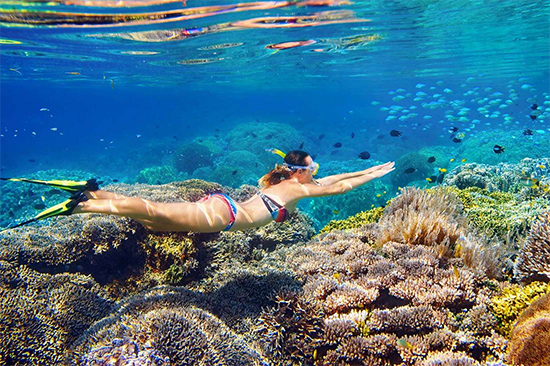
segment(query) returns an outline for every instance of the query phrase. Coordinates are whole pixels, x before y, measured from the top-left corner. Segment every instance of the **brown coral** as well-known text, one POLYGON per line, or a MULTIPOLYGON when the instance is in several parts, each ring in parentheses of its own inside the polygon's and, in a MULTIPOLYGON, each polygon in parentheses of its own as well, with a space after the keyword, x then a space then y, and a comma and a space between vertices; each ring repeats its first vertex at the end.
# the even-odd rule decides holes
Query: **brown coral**
POLYGON ((550 294, 547 294, 531 304, 522 314, 512 332, 509 349, 509 361, 516 365, 542 366, 550 364, 550 294))
POLYGON ((540 214, 537 220, 532 226, 525 244, 519 254, 514 267, 514 274, 517 279, 528 282, 537 280, 549 282, 550 278, 550 211, 540 214))
POLYGON ((381 231, 378 243, 382 244, 390 241, 394 241, 412 244, 420 244, 437 247, 441 256, 452 256, 455 243, 465 227, 465 219, 460 213, 460 204, 457 197, 440 189, 424 190, 409 187, 402 190, 402 194, 393 200, 389 206, 385 209, 383 217, 380 221, 381 231))

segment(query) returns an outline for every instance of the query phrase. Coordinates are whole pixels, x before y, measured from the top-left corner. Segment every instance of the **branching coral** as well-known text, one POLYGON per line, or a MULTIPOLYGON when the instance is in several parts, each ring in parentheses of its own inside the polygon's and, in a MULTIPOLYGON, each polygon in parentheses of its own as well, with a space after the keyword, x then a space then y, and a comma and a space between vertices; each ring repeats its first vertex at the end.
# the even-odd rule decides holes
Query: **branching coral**
POLYGON ((532 303, 522 314, 519 318, 511 334, 509 359, 513 364, 522 365, 542 366, 550 364, 550 294, 546 294, 532 303))
POLYGON ((367 224, 377 222, 381 218, 383 211, 383 207, 377 207, 370 210, 361 212, 344 220, 333 220, 328 223, 325 227, 320 230, 320 233, 326 233, 335 230, 344 230, 354 228, 358 228, 367 224))
POLYGON ((550 210, 539 216, 537 220, 533 225, 530 231, 526 242, 519 254, 514 267, 514 271, 515 277, 522 281, 541 280, 550 281, 550 210))
POLYGON ((522 312, 524 310, 534 301, 541 296, 550 292, 550 285, 542 282, 534 282, 526 286, 511 285, 504 288, 501 294, 491 299, 490 309, 495 316, 498 322, 498 329, 501 334, 508 337, 515 322, 522 312))
POLYGON ((8 365, 43 365, 62 364, 68 347, 87 327, 107 314, 113 303, 89 276, 70 274, 49 275, 36 272, 25 266, 16 266, 0 261, 0 363, 8 365))

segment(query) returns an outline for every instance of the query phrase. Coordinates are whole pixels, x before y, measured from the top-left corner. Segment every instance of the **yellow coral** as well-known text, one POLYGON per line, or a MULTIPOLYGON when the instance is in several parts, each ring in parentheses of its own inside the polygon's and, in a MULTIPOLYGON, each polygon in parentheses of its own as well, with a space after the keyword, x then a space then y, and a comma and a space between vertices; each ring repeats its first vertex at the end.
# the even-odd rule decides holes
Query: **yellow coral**
POLYGON ((367 211, 362 211, 355 215, 343 220, 331 220, 319 233, 325 233, 330 232, 336 230, 344 230, 361 227, 366 224, 373 223, 378 221, 382 215, 383 211, 383 207, 377 207, 367 211))
POLYGON ((504 288, 501 294, 491 300, 491 310, 497 319, 498 321, 498 332, 507 337, 509 337, 514 324, 519 316, 534 300, 543 295, 550 292, 550 284, 539 282, 534 282, 526 286, 514 285, 504 288))

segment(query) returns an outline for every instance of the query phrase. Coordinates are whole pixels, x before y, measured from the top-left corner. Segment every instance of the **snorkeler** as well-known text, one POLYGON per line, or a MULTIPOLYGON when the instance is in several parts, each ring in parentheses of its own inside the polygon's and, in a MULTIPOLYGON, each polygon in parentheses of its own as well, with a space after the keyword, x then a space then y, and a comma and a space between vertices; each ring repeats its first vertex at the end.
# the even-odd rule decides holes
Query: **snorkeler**
POLYGON ((359 171, 329 176, 316 180, 312 178, 317 172, 319 166, 305 151, 293 150, 286 154, 276 149, 269 150, 284 158, 283 165, 278 165, 259 180, 260 188, 259 192, 245 202, 236 202, 224 193, 213 193, 196 202, 158 203, 135 197, 128 197, 99 189, 97 182, 93 179, 81 182, 61 181, 42 181, 14 178, 3 178, 3 180, 11 180, 50 185, 73 193, 70 199, 44 211, 32 219, 9 228, 14 228, 28 223, 55 216, 85 213, 102 213, 132 218, 142 224, 148 229, 154 231, 182 231, 205 232, 234 231, 263 226, 272 221, 283 222, 296 208, 297 203, 304 198, 328 196, 346 193, 363 185, 372 180, 383 176, 394 170, 394 162, 390 162, 359 171))

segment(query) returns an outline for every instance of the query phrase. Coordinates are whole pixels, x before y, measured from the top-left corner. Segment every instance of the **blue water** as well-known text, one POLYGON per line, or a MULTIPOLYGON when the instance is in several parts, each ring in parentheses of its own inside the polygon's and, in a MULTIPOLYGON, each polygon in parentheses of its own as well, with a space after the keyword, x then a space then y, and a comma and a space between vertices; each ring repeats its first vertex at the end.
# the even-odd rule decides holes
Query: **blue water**
MULTIPOLYGON (((227 164, 223 158, 235 151, 254 151, 252 139, 238 140, 226 138, 245 123, 257 124, 259 132, 266 123, 281 123, 275 136, 260 136, 262 146, 288 150, 302 147, 321 163, 320 176, 394 159, 430 146, 447 149, 447 157, 482 163, 517 162, 524 157, 541 157, 550 132, 549 64, 550 1, 418 1, 360 1, 323 6, 289 4, 277 8, 220 13, 195 19, 134 25, 128 22, 89 27, 86 20, 71 25, 64 22, 45 24, 51 14, 69 12, 67 19, 78 14, 117 14, 166 12, 182 10, 181 1, 143 7, 113 7, 66 5, 62 2, 2 2, 1 66, 1 175, 6 176, 30 176, 44 169, 75 169, 133 184, 141 170, 161 165, 171 166, 178 147, 205 139, 223 150, 215 153, 211 167, 227 164), (258 28, 235 28, 236 22, 263 17, 292 17, 300 18, 282 25, 308 24, 304 27, 258 28), (315 43, 287 49, 268 49, 268 45, 309 40, 315 43), (204 33, 181 39, 168 38, 162 31, 192 32, 203 29, 204 33), (486 144, 484 152, 462 147, 469 139, 477 139, 486 144), (452 143, 451 126, 466 134, 460 143, 452 143), (497 156, 491 151, 494 144, 515 148, 497 156), (38 13, 35 17, 17 18, 12 15, 30 9, 38 13), (536 102, 540 114, 535 121, 528 116, 536 102), (296 130, 292 138, 282 133, 286 125, 296 130), (359 160, 358 152, 369 151, 371 160, 359 160), (142 39, 152 32, 158 34, 154 43, 142 39), (397 139, 388 134, 393 128, 403 133, 397 139), (523 136, 524 129, 535 131, 533 136, 523 136), (28 24, 31 18, 43 24, 28 24), (333 162, 330 171, 322 168, 333 162), (427 104, 438 103, 433 109, 427 104)), ((277 158, 258 154, 254 172, 249 171, 250 162, 231 161, 230 175, 188 171, 185 178, 197 177, 236 187, 244 183, 252 183, 277 162, 277 158)), ((230 4, 226 2, 187 1, 185 9, 230 4)))

